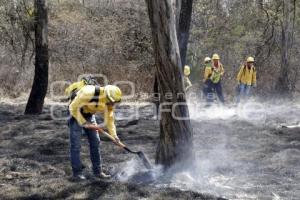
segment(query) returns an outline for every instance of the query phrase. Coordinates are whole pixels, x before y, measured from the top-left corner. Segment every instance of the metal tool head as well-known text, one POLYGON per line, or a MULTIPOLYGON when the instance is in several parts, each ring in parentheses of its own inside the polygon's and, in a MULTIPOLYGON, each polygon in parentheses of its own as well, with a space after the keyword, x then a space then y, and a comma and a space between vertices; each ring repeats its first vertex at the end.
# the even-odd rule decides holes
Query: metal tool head
POLYGON ((124 149, 129 152, 132 153, 137 154, 142 161, 144 165, 147 169, 152 169, 152 167, 149 160, 143 152, 139 151, 138 152, 136 151, 132 151, 132 150, 125 146, 124 149))
POLYGON ((152 169, 152 168, 151 164, 149 160, 144 153, 140 151, 140 152, 137 153, 139 157, 142 161, 144 165, 147 169, 152 169))

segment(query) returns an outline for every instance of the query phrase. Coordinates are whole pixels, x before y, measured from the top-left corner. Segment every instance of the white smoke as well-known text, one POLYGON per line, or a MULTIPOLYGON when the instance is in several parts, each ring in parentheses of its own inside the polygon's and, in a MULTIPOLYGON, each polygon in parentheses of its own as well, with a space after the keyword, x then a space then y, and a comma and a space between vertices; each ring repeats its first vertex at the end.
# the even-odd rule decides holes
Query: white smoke
POLYGON ((119 179, 126 182, 133 180, 149 180, 149 172, 151 176, 150 184, 157 187, 173 187, 182 190, 190 190, 202 193, 207 193, 226 198, 233 199, 286 199, 293 195, 290 199, 297 199, 297 191, 295 183, 300 181, 300 156, 298 147, 300 143, 297 139, 290 141, 274 134, 282 124, 288 125, 299 124, 300 110, 300 106, 299 102, 289 103, 281 103, 273 104, 266 102, 260 103, 256 101, 252 101, 238 106, 219 106, 215 105, 209 108, 205 108, 195 104, 190 109, 191 119, 194 131, 194 145, 196 158, 193 162, 182 165, 177 165, 164 172, 161 167, 155 168, 150 172, 145 169, 137 159, 133 159, 126 163, 122 167, 124 173, 119 173, 119 179), (291 195, 286 193, 287 188, 293 192, 291 195))

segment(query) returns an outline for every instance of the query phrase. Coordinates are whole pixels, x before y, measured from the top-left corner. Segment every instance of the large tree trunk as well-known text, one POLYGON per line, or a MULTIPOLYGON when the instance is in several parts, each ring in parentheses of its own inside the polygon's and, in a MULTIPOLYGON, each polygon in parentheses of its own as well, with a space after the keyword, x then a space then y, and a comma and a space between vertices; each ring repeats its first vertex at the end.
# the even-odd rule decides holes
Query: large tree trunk
POLYGON ((49 63, 48 46, 48 17, 46 4, 45 0, 34 0, 35 8, 35 49, 36 53, 35 58, 35 72, 33 84, 32 88, 26 108, 25 114, 40 114, 42 111, 45 97, 47 92, 48 82, 48 67, 49 63))
POLYGON ((182 0, 181 5, 179 21, 179 25, 177 30, 178 32, 178 37, 179 47, 181 58, 182 65, 183 67, 186 63, 186 59, 187 51, 189 36, 190 27, 192 15, 192 12, 193 0, 182 0))
POLYGON ((175 13, 180 9, 180 4, 175 0, 147 0, 149 16, 151 25, 157 72, 157 79, 159 87, 159 91, 161 96, 160 102, 161 106, 160 135, 160 141, 157 149, 156 160, 157 163, 168 167, 178 162, 185 161, 192 156, 192 131, 189 116, 188 108, 186 104, 185 95, 183 85, 182 67, 179 50, 176 27, 178 18, 175 13), (183 119, 176 119, 178 118, 185 118, 183 119))
POLYGON ((155 104, 156 108, 156 114, 158 117, 159 111, 159 104, 160 106, 159 101, 159 95, 160 97, 159 92, 159 87, 156 73, 154 79, 154 86, 153 90, 154 94, 154 99, 153 103, 155 104))
MULTIPOLYGON (((178 3, 181 3, 180 9, 180 13, 177 9, 176 18, 179 17, 179 21, 177 18, 177 35, 179 46, 179 50, 181 59, 182 67, 184 67, 186 63, 186 59, 187 51, 189 36, 190 27, 192 14, 192 10, 193 0, 182 0, 178 3)), ((154 94, 157 94, 159 89, 158 88, 157 78, 155 74, 154 90, 154 94)), ((157 111, 158 113, 159 102, 155 102, 155 103, 157 107, 157 111)))
POLYGON ((257 3, 258 8, 262 10, 264 6, 264 0, 256 0, 256 5, 257 3))
POLYGON ((290 87, 289 74, 289 70, 290 50, 292 46, 292 41, 293 33, 292 26, 293 18, 292 20, 293 10, 294 0, 282 0, 283 8, 283 19, 282 26, 281 47, 281 63, 280 74, 277 82, 276 89, 279 94, 285 96, 290 95, 290 87))

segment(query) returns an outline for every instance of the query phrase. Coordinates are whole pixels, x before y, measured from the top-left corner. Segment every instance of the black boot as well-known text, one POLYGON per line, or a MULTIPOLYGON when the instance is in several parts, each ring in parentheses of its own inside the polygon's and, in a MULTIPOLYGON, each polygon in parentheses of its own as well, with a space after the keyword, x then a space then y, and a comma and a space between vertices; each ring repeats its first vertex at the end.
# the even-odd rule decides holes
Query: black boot
POLYGON ((87 179, 84 175, 80 173, 81 174, 73 175, 72 180, 72 181, 77 182, 88 180, 87 179))

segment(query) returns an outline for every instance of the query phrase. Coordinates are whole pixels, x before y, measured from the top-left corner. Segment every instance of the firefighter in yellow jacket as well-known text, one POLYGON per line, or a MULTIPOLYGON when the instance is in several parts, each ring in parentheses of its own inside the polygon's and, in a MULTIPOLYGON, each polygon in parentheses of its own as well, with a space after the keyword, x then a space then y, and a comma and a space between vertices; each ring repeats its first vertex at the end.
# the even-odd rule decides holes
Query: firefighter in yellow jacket
POLYGON ((256 69, 254 65, 254 58, 252 57, 248 57, 245 64, 241 66, 237 76, 238 86, 237 99, 237 103, 239 103, 241 98, 245 99, 249 97, 251 89, 251 87, 256 87, 256 69))
POLYGON ((213 54, 212 59, 212 63, 210 58, 209 57, 205 58, 205 67, 204 78, 203 83, 204 81, 204 87, 203 91, 208 103, 212 101, 213 101, 213 90, 216 93, 220 101, 220 102, 224 104, 225 100, 224 99, 221 81, 224 74, 224 68, 220 61, 220 56, 217 54, 213 54))
POLYGON ((185 65, 184 70, 184 85, 186 92, 191 86, 192 88, 192 84, 189 78, 190 72, 190 67, 187 65, 185 65))
POLYGON ((95 177, 104 178, 109 178, 110 176, 105 174, 102 170, 101 163, 101 158, 99 149, 100 145, 100 140, 99 136, 95 130, 98 129, 94 114, 98 112, 103 114, 104 118, 104 122, 111 136, 113 136, 118 143, 119 139, 116 132, 116 127, 114 121, 114 104, 120 102, 122 97, 122 92, 117 86, 109 85, 102 87, 95 85, 86 85, 77 91, 75 96, 71 102, 69 106, 69 111, 71 116, 69 120, 70 136, 70 147, 71 161, 73 176, 76 180, 83 180, 87 178, 82 174, 83 166, 80 160, 80 147, 81 149, 80 139, 83 131, 85 132, 88 138, 89 143, 90 147, 90 158, 92 163, 92 167, 95 177))

